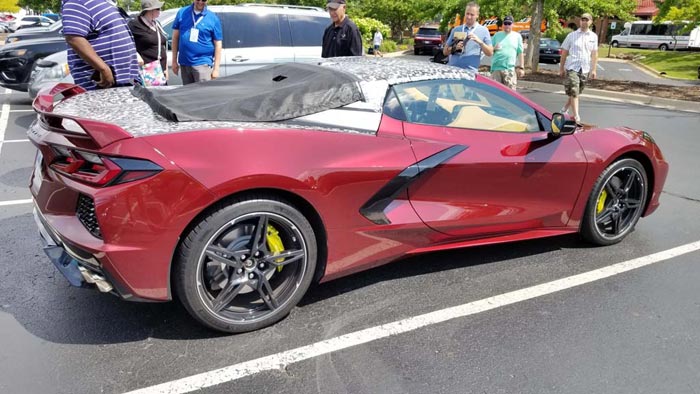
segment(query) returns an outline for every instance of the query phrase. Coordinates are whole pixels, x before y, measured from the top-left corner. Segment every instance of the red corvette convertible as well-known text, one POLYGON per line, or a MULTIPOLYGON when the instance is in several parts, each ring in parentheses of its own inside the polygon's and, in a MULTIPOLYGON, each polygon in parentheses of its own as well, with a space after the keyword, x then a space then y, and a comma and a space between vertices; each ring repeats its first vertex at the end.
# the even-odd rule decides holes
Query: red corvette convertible
POLYGON ((339 58, 315 64, 274 65, 209 82, 174 88, 120 88, 86 93, 75 85, 59 85, 34 100, 38 118, 27 133, 38 149, 30 187, 35 203, 35 217, 48 257, 73 285, 98 289, 129 300, 167 301, 176 294, 194 318, 209 327, 226 332, 244 332, 270 325, 288 314, 314 281, 326 281, 417 253, 576 233, 595 245, 618 243, 634 229, 638 219, 655 211, 669 167, 653 139, 645 132, 622 127, 606 129, 582 127, 485 78, 439 64, 370 58, 339 58))

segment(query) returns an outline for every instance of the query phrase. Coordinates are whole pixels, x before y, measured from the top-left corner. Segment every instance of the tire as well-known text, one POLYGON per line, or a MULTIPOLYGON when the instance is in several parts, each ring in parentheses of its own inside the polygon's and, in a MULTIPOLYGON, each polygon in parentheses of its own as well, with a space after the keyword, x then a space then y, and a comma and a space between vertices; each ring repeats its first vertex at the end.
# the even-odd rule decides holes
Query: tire
POLYGON ((605 169, 598 178, 588 199, 582 224, 581 233, 584 239, 594 244, 601 245, 611 245, 619 242, 632 232, 644 209, 648 188, 647 174, 644 168, 636 159, 623 159, 615 162, 605 169))
POLYGON ((617 41, 613 41, 611 44, 611 46, 615 48, 619 47, 619 43, 617 41))
POLYGON ((414 55, 418 55, 420 54, 420 50, 418 48, 414 48, 414 55))
POLYGON ((177 296, 191 315, 202 324, 213 329, 229 333, 238 333, 256 330, 273 324, 285 317, 301 299, 311 284, 317 261, 317 245, 313 228, 301 212, 285 201, 270 197, 257 196, 249 199, 232 201, 227 205, 223 205, 199 221, 183 239, 179 247, 173 271, 173 278, 177 296))
POLYGON ((667 51, 669 48, 667 44, 661 44, 658 49, 661 51, 667 51))

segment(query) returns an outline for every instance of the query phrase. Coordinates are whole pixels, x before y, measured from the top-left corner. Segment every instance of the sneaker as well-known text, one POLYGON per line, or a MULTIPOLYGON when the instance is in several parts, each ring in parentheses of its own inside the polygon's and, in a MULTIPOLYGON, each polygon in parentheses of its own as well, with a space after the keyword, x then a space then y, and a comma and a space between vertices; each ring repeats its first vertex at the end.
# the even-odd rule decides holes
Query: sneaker
POLYGON ((561 113, 566 115, 570 115, 569 109, 565 108, 567 107, 562 107, 560 111, 561 113))
POLYGON ((575 116, 574 121, 575 119, 576 124, 580 125, 582 124, 581 121, 580 116, 575 116))

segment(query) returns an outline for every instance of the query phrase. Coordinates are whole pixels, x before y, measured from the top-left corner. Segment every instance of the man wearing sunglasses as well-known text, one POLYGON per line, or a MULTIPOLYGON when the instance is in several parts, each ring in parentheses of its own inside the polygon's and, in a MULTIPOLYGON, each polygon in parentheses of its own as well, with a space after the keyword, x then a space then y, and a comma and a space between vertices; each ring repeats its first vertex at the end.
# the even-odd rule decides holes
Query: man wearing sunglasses
POLYGON ((580 25, 579 29, 568 34, 561 47, 562 51, 561 55, 560 74, 564 79, 564 85, 568 100, 560 112, 568 114, 570 109, 576 122, 580 124, 579 96, 583 91, 587 78, 596 79, 598 40, 596 33, 592 32, 589 27, 592 22, 592 17, 590 13, 582 13, 580 20, 580 25))
POLYGON ((491 71, 493 79, 510 88, 516 91, 517 83, 517 79, 524 75, 524 66, 523 43, 522 36, 518 33, 512 31, 513 17, 509 15, 503 19, 503 30, 496 33, 492 38, 494 46, 494 54, 492 58, 491 71))
POLYGON ((221 23, 216 13, 208 10, 206 6, 207 0, 194 0, 192 5, 180 9, 173 22, 172 57, 172 69, 174 74, 181 73, 183 84, 186 84, 218 78, 222 49, 222 42, 223 36, 221 23))

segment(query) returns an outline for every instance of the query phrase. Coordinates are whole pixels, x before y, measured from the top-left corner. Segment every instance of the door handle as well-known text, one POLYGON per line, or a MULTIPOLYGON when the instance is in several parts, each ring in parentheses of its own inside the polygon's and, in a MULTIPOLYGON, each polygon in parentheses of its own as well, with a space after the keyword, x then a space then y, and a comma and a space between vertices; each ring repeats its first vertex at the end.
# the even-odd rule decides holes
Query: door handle
POLYGON ((250 60, 247 58, 242 58, 241 56, 237 56, 232 59, 233 62, 244 62, 250 60))

